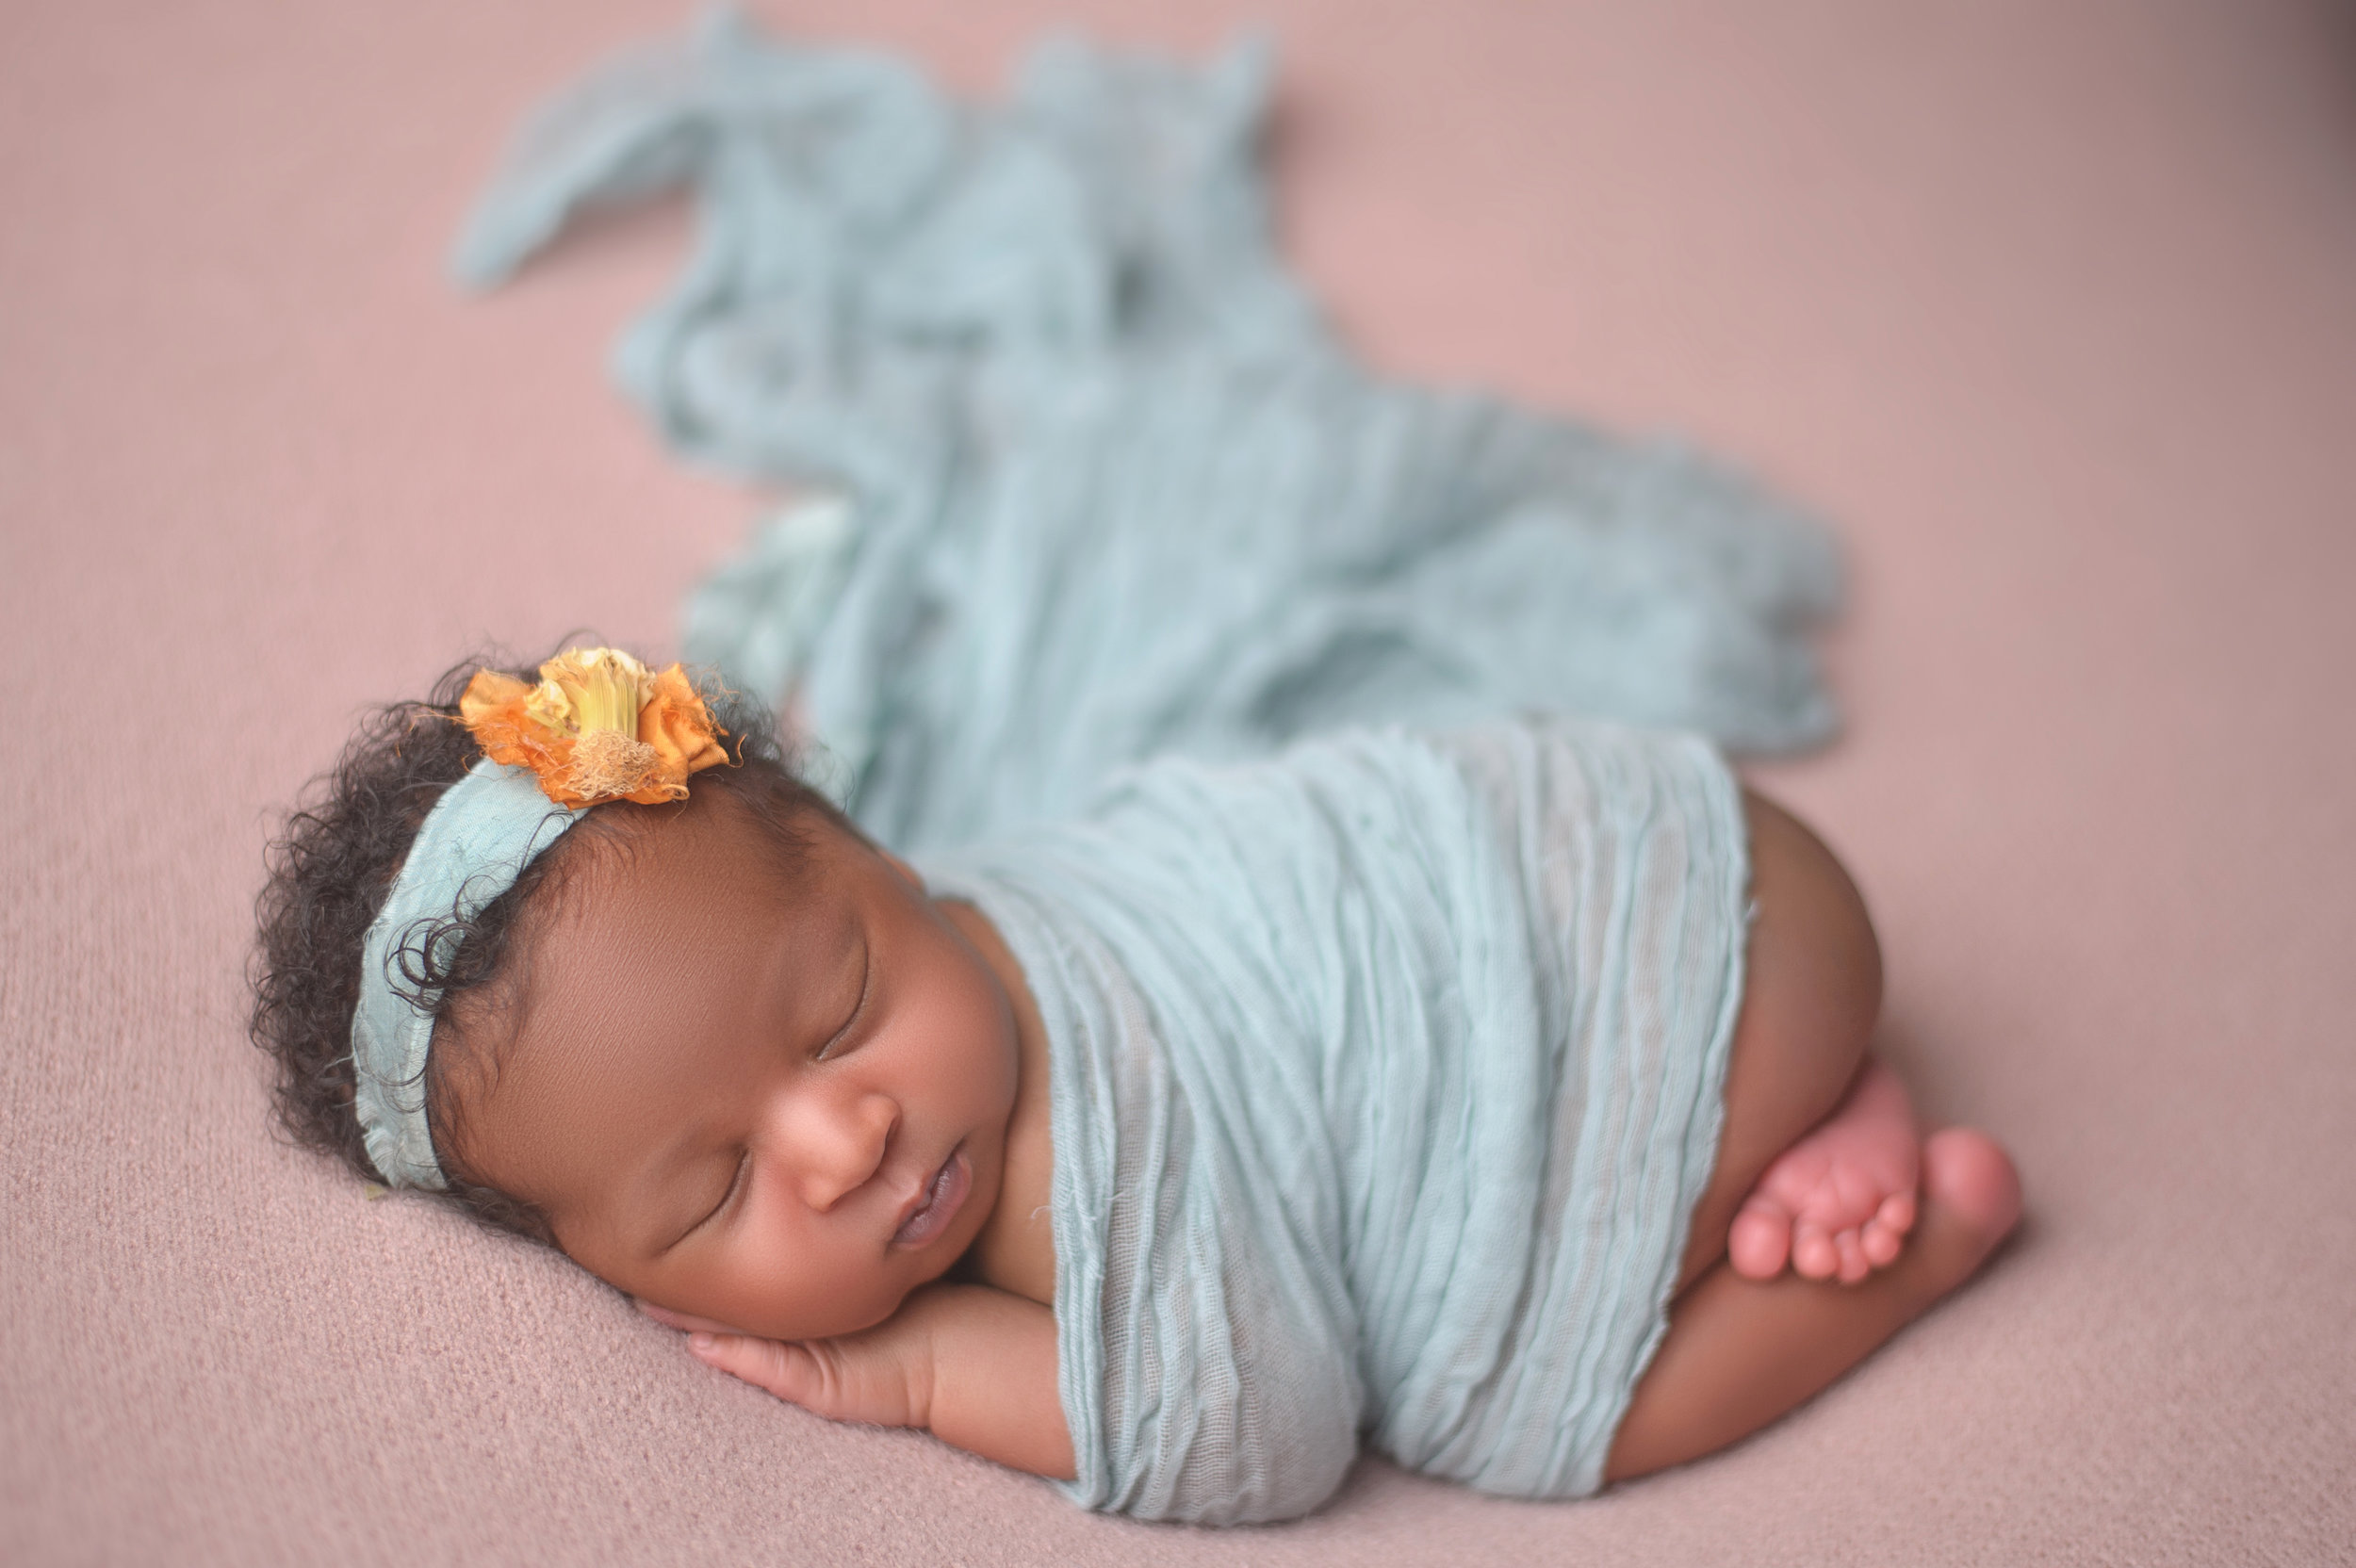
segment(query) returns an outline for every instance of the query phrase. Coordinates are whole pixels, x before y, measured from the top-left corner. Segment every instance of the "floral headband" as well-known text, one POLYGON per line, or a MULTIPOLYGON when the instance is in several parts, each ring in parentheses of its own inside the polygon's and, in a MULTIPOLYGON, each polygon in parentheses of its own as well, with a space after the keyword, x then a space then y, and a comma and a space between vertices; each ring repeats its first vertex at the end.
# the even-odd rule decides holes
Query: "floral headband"
POLYGON ((686 798, 689 775, 729 760, 705 702, 676 663, 657 674, 618 649, 570 649, 541 666, 536 686, 489 669, 477 671, 460 700, 460 716, 485 754, 434 803, 363 944, 360 995, 352 1031, 356 1111, 370 1161, 391 1186, 446 1187, 425 1119, 423 1077, 440 991, 395 987, 396 968, 410 935, 453 916, 471 921, 591 807, 614 801, 654 804, 686 798))

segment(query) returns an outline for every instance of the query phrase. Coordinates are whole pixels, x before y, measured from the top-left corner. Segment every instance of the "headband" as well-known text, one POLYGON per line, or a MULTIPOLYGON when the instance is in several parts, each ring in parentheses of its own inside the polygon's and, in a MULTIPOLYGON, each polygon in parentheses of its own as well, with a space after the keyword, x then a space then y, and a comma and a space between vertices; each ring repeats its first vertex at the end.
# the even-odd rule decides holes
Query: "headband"
POLYGON ((370 1162, 389 1185, 443 1189, 448 1181, 434 1152, 425 1112, 424 1072, 442 991, 419 977, 446 965, 463 933, 434 934, 442 922, 471 922, 593 806, 617 800, 651 804, 686 798, 688 774, 728 760, 705 704, 676 663, 656 675, 624 652, 571 649, 542 665, 537 687, 487 668, 477 672, 460 701, 460 715, 485 753, 431 808, 362 946, 360 991, 352 1028, 355 1110, 370 1162))
POLYGON ((513 884, 525 868, 583 813, 552 803, 531 770, 482 759, 447 791, 427 816, 384 908, 367 932, 362 952, 362 986, 352 1034, 355 1078, 354 1103, 369 1159, 389 1184, 441 1189, 447 1184, 433 1148, 425 1115, 423 1074, 441 993, 437 988, 394 984, 413 936, 426 935, 441 920, 470 921, 513 884))

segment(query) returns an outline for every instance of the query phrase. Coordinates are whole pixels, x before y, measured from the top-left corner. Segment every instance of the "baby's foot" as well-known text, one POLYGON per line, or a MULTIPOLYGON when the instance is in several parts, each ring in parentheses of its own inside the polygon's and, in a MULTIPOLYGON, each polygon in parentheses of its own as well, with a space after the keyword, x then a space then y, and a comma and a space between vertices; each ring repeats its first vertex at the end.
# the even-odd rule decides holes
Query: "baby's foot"
POLYGON ((1856 1283, 1896 1259, 1916 1218, 1921 1144, 1905 1087, 1888 1067, 1871 1059, 1835 1114, 1770 1164, 1731 1225, 1727 1254, 1737 1273, 1757 1280, 1773 1279, 1788 1262, 1804 1278, 1856 1283))

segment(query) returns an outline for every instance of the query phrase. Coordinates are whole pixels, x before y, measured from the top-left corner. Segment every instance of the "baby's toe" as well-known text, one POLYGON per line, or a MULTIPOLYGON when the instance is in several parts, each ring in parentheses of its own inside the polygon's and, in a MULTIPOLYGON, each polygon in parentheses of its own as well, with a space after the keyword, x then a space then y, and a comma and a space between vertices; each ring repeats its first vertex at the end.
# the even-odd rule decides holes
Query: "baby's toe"
POLYGON ((1911 1187, 1890 1194, 1881 1204, 1875 1214, 1873 1223, 1895 1235, 1902 1237, 1912 1229, 1917 1214, 1916 1197, 1911 1187))
POLYGON ((1863 1281, 1872 1271, 1873 1266, 1864 1250, 1858 1232, 1851 1230, 1839 1233, 1834 1239, 1839 1260, 1839 1278, 1843 1284, 1855 1284, 1863 1281))
POLYGON ((1792 1268, 1803 1278, 1821 1281, 1834 1277, 1840 1268, 1840 1255, 1832 1236, 1817 1226, 1803 1218, 1793 1224, 1791 1247, 1792 1268))
POLYGON ((1864 1255, 1873 1267, 1883 1267, 1895 1261, 1903 1250, 1905 1238, 1903 1233, 1889 1227, 1878 1217, 1866 1224, 1859 1233, 1859 1243, 1864 1255))
POLYGON ((1730 1227, 1727 1249, 1729 1261, 1738 1274, 1755 1280, 1770 1280, 1781 1273, 1790 1255, 1792 1234, 1790 1217, 1777 1203, 1756 1195, 1741 1210, 1730 1227))

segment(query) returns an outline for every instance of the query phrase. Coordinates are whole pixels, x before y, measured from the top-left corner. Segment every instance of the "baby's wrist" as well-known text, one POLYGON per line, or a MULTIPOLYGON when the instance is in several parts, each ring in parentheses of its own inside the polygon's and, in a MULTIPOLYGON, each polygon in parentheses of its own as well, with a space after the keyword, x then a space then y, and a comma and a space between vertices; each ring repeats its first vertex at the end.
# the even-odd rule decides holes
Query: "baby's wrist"
POLYGON ((953 1445, 1019 1469, 1064 1479, 1072 1474, 1072 1449, 1059 1401, 1055 1321, 1050 1308, 988 1286, 964 1284, 933 1286, 902 1310, 913 1309, 908 1372, 911 1414, 921 1409, 923 1428, 953 1445))
POLYGON ((942 1387, 960 1371, 970 1374, 990 1359, 1000 1333, 1006 1294, 985 1284, 936 1282, 911 1295, 901 1308, 908 1330, 902 1349, 902 1372, 906 1379, 912 1424, 941 1435, 935 1418, 941 1412, 942 1387))
POLYGON ((936 1287, 924 1292, 904 1305, 903 1312, 910 1315, 908 1331, 902 1347, 901 1370, 912 1427, 933 1432, 945 1314, 950 1305, 938 1298, 936 1287))

